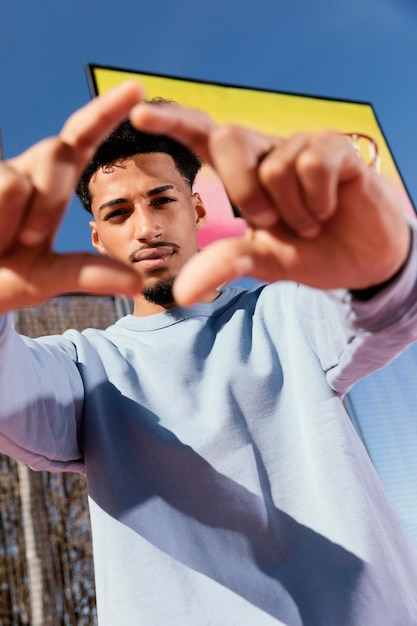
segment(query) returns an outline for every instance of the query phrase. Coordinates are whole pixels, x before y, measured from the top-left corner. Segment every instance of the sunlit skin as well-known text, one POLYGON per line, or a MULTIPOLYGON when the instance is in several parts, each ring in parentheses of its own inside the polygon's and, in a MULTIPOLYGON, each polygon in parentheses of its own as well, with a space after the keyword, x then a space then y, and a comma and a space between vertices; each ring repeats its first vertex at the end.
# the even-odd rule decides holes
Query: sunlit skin
MULTIPOLYGON (((114 165, 101 168, 93 175, 89 186, 92 198, 93 219, 90 223, 93 247, 100 253, 127 264, 140 273, 144 288, 153 286, 160 281, 175 277, 183 265, 198 251, 197 232, 205 225, 206 211, 198 193, 193 193, 188 182, 180 175, 171 157, 163 153, 138 154, 120 161, 114 165)), ((134 315, 139 316, 151 315, 173 307, 176 303, 172 302, 163 305, 150 302, 140 293, 134 299, 134 315)), ((219 294, 215 291, 204 296, 204 301, 211 301, 219 294)))
MULTIPOLYGON (((0 163, 0 215, 0 313, 37 304, 62 293, 123 294, 132 298, 142 290, 141 274, 150 282, 158 275, 177 272, 189 254, 191 259, 180 272, 173 288, 177 303, 187 306, 212 296, 218 285, 249 275, 268 282, 287 280, 322 289, 342 288, 360 290, 384 283, 402 267, 409 250, 410 232, 395 189, 362 162, 345 138, 335 132, 301 133, 283 140, 231 125, 218 125, 204 112, 172 105, 143 105, 144 91, 136 81, 130 81, 91 101, 67 120, 58 136, 40 142, 13 159, 0 163), (157 272, 143 271, 128 257, 140 244, 136 235, 122 225, 108 223, 94 215, 93 242, 105 256, 83 252, 60 254, 53 249, 54 238, 78 179, 95 152, 108 133, 127 116, 141 130, 170 136, 181 141, 217 169, 230 197, 239 206, 250 227, 246 237, 217 241, 196 256, 196 230, 201 227, 205 213, 200 201, 174 172, 172 177, 172 163, 161 171, 150 172, 150 188, 169 183, 182 192, 174 204, 192 208, 185 231, 176 220, 159 237, 181 245, 157 272), (312 215, 319 227, 318 233, 306 235, 306 222, 312 215)), ((152 313, 153 309, 136 297, 136 315, 152 313)), ((122 198, 116 187, 113 197, 107 193, 103 202, 122 198)), ((103 172, 98 172, 91 184, 97 184, 103 172)), ((105 180, 112 180, 113 174, 107 171, 105 180)))

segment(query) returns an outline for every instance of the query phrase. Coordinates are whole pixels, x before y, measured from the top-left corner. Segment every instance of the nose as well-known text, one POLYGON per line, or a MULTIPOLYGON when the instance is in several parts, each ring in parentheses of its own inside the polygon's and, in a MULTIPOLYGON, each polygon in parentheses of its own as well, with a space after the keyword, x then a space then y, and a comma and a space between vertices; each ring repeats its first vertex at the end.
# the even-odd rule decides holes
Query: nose
POLYGON ((138 207, 135 212, 135 237, 138 241, 145 242, 151 242, 156 240, 161 236, 162 232, 158 213, 154 209, 147 207, 138 207))

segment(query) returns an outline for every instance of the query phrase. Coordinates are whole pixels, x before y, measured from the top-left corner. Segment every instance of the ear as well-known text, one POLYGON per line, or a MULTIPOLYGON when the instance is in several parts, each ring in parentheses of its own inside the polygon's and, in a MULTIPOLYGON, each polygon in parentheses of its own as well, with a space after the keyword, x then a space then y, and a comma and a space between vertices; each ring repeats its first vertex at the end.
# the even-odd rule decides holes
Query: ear
POLYGON ((199 193, 196 192, 192 194, 192 199, 194 207, 195 212, 196 226, 197 230, 199 230, 205 225, 207 217, 207 213, 203 202, 199 193))
POLYGON ((96 223, 93 219, 89 223, 89 224, 91 231, 91 239, 93 247, 101 254, 103 255, 107 255, 107 253, 102 243, 97 230, 96 223))

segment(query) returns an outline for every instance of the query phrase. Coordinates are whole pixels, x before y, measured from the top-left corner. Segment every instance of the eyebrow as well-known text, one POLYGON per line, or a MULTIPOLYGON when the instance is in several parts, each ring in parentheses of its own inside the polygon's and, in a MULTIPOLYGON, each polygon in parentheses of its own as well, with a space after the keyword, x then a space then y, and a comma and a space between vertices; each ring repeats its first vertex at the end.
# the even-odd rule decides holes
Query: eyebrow
MULTIPOLYGON (((158 194, 162 193, 166 191, 175 189, 174 185, 170 184, 166 184, 168 185, 164 185, 156 187, 147 191, 146 194, 147 197, 151 197, 158 194)), ((99 213, 103 209, 119 205, 120 204, 124 204, 128 202, 128 200, 124 198, 119 198, 117 199, 111 200, 102 204, 98 209, 99 213)))
POLYGON ((175 188, 173 184, 169 184, 161 186, 152 189, 146 192, 147 197, 154 195, 167 191, 167 190, 171 190, 175 188))
POLYGON ((127 199, 121 198, 117 199, 111 200, 100 205, 98 209, 99 212, 106 208, 119 205, 120 204, 124 204, 128 202, 127 199))

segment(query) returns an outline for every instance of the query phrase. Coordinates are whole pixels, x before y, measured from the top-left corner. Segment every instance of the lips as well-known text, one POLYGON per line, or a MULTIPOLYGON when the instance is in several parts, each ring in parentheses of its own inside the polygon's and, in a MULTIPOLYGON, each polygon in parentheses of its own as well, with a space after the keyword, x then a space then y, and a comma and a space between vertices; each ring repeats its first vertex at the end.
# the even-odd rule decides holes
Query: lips
POLYGON ((132 261, 139 264, 146 269, 157 269, 165 266, 174 253, 174 249, 170 247, 164 246, 165 247, 147 248, 138 252, 133 256, 132 261))

